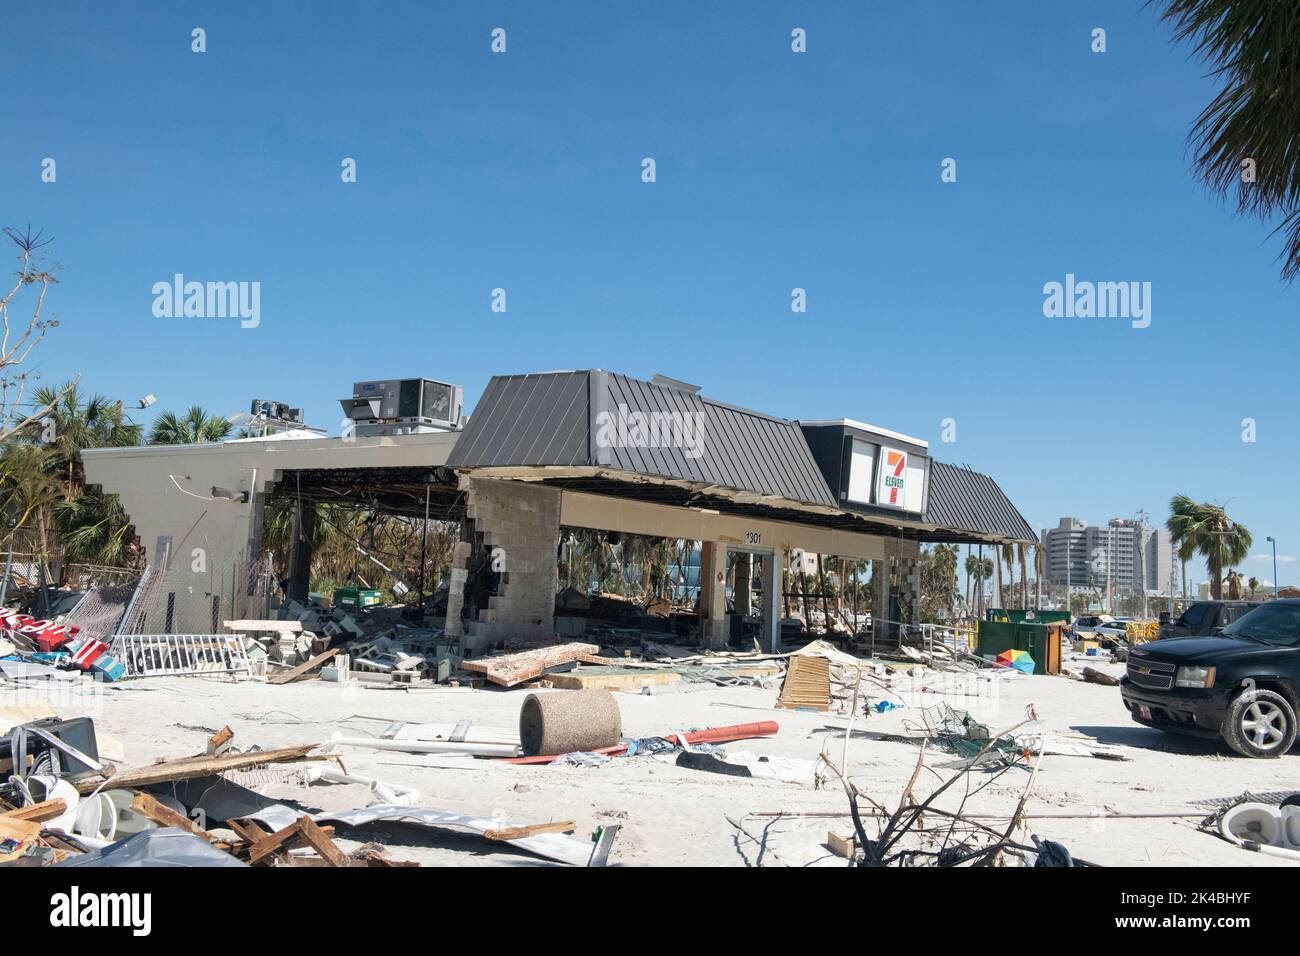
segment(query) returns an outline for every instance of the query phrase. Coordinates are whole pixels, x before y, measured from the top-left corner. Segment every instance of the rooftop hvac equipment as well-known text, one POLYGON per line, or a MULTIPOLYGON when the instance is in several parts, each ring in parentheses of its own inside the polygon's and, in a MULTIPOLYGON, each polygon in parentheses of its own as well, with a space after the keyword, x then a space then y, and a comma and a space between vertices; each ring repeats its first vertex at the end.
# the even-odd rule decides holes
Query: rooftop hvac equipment
POLYGON ((251 402, 250 412, 252 416, 267 420, 297 424, 303 424, 303 410, 299 408, 292 408, 285 403, 266 400, 256 399, 251 402))
POLYGON ((425 379, 406 379, 358 382, 354 383, 352 398, 339 400, 345 416, 352 421, 357 436, 395 435, 454 430, 462 426, 463 388, 457 385, 425 379))

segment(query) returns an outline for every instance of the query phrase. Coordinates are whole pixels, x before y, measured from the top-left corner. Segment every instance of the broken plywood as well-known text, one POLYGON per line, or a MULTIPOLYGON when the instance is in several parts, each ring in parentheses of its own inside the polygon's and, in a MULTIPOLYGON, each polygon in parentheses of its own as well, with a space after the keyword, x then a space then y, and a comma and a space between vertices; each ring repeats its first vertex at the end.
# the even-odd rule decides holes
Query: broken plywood
POLYGON ((569 643, 522 652, 463 661, 462 668, 468 671, 482 674, 490 681, 502 686, 510 687, 540 676, 550 668, 572 663, 584 656, 599 654, 599 645, 580 643, 569 643))

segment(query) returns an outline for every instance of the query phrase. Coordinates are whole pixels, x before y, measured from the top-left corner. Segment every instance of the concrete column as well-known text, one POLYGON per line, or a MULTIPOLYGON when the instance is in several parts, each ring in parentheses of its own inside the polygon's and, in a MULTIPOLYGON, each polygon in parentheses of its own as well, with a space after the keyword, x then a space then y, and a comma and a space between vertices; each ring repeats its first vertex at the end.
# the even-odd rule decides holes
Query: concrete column
POLYGON ((444 631, 445 635, 450 638, 462 638, 464 634, 462 615, 464 604, 464 591, 468 573, 467 562, 472 550, 472 542, 461 540, 453 545, 449 578, 448 598, 444 631))
POLYGON ((789 552, 783 549, 777 549, 773 554, 764 556, 764 569, 762 589, 763 614, 761 644, 771 653, 780 653, 780 621, 783 613, 782 602, 782 590, 786 568, 789 562, 789 552))
POLYGON ((896 588, 900 595, 900 600, 903 606, 904 623, 915 625, 920 623, 919 602, 919 577, 918 562, 913 559, 895 559, 895 572, 897 580, 896 588))
POLYGON ((717 542, 702 542, 700 581, 701 645, 710 649, 724 648, 728 642, 725 595, 726 559, 725 545, 717 542))
POLYGON ((878 639, 888 638, 893 632, 890 625, 885 623, 889 618, 889 598, 891 586, 889 564, 889 559, 871 561, 872 602, 871 607, 873 632, 878 639))
POLYGON ((752 608, 752 588, 754 554, 746 552, 736 552, 733 562, 734 575, 733 588, 734 609, 737 617, 742 619, 750 615, 752 608))
POLYGON ((315 502, 304 501, 296 504, 291 530, 292 538, 290 545, 289 566, 288 598, 305 604, 309 601, 310 585, 310 576, 313 553, 313 541, 317 519, 315 502))

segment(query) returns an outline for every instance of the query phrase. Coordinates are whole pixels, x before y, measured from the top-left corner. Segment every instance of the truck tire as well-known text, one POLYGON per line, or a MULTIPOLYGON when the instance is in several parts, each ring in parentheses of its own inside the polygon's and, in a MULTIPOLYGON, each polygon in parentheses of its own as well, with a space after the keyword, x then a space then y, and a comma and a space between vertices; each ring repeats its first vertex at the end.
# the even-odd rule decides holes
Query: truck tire
POLYGON ((1284 696, 1272 690, 1257 689, 1240 694, 1230 705, 1222 727, 1222 736, 1232 749, 1242 756, 1256 758, 1278 758, 1288 753, 1295 741, 1297 733, 1297 718, 1294 708, 1284 696))

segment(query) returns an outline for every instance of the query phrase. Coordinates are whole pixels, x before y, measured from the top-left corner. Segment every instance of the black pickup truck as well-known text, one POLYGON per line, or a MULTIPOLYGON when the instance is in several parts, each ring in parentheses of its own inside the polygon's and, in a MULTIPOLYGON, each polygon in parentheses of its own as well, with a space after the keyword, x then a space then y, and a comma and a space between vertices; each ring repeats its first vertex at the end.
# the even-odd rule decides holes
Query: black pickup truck
POLYGON ((1159 635, 1161 639, 1179 637, 1213 636, 1221 632, 1225 627, 1244 615, 1257 605, 1242 601, 1201 601, 1191 604, 1177 619, 1171 620, 1169 613, 1161 612, 1159 622, 1159 635))
POLYGON ((1166 731, 1222 738, 1235 752, 1248 757, 1277 758, 1289 752, 1297 736, 1297 711, 1300 707, 1300 598, 1262 603, 1224 628, 1216 637, 1174 637, 1132 647, 1126 674, 1120 681, 1122 701, 1136 722, 1166 731))

